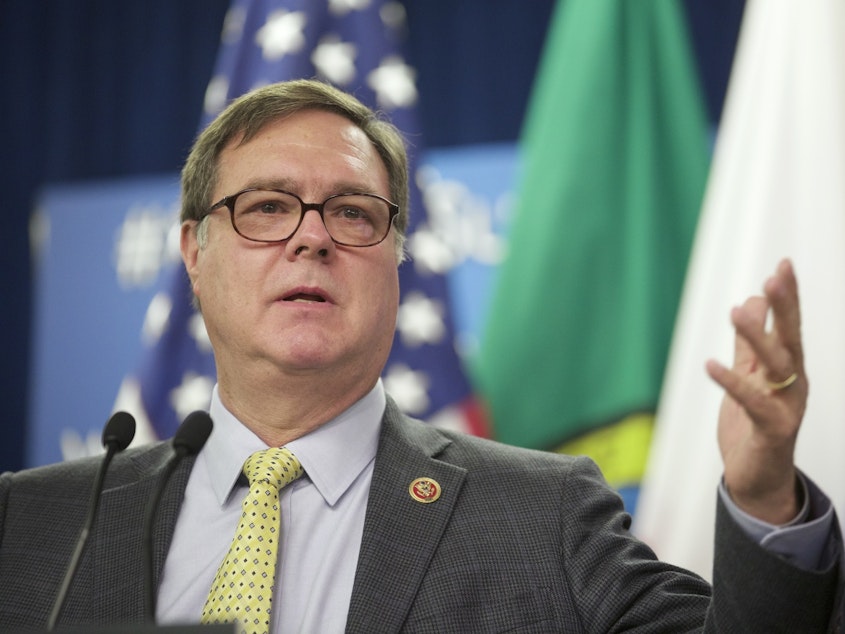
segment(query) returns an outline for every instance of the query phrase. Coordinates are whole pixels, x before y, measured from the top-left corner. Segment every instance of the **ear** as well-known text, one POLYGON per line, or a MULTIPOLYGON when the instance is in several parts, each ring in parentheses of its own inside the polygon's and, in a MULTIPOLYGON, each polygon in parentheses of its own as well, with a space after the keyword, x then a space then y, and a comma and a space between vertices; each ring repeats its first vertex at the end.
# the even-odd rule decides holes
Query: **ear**
POLYGON ((198 276, 199 278, 198 261, 200 248, 197 238, 197 230, 198 222, 194 220, 189 220, 182 223, 180 234, 180 248, 182 259, 189 277, 194 294, 197 295, 198 276))

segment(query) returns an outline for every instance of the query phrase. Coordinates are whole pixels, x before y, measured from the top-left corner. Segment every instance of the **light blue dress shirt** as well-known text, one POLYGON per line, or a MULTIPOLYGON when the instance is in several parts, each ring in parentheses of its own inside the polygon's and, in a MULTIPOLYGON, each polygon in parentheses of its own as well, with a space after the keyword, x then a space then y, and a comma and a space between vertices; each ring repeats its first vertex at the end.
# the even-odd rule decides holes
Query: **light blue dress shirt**
MULTIPOLYGON (((305 632, 340 633, 344 631, 363 531, 365 513, 382 418, 387 400, 380 379, 371 391, 347 411, 307 435, 285 445, 299 458, 306 475, 283 489, 280 496, 282 523, 276 590, 273 601, 273 632, 280 634, 305 632)), ((227 552, 241 514, 241 503, 248 490, 239 480, 243 463, 251 453, 268 447, 223 407, 215 386, 209 411, 215 426, 206 445, 198 455, 185 491, 185 497, 164 567, 155 616, 160 624, 199 623, 200 615, 218 567, 227 552)))

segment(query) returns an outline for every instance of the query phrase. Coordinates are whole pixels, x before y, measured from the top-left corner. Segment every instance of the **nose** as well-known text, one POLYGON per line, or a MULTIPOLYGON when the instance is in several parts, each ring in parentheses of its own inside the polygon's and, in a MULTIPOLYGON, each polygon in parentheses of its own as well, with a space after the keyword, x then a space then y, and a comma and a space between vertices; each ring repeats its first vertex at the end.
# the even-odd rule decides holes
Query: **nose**
POLYGON ((312 209, 305 212, 299 226, 291 238, 287 241, 286 248, 288 259, 305 256, 326 258, 335 252, 335 245, 327 230, 322 218, 317 210, 312 209))

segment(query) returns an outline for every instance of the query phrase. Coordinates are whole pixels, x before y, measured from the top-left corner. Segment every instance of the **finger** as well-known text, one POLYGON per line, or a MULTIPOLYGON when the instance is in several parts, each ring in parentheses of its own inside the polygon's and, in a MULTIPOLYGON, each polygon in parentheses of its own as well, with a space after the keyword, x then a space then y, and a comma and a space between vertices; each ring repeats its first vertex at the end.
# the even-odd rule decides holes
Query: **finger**
POLYGON ((789 352, 792 358, 792 364, 793 371, 803 371, 803 350, 801 340, 801 317, 797 281, 792 264, 786 259, 781 261, 775 274, 765 283, 764 290, 772 307, 773 321, 772 319, 773 331, 779 341, 789 352))
POLYGON ((754 297, 746 300, 742 306, 733 308, 730 315, 731 322, 736 331, 734 351, 734 368, 741 368, 745 371, 751 373, 756 367, 757 356, 751 339, 758 338, 756 334, 765 326, 765 318, 768 307, 767 299, 760 297, 754 297))
MULTIPOLYGON (((723 388, 729 397, 738 405, 745 410, 754 426, 766 433, 783 433, 792 434, 795 427, 793 422, 796 418, 794 414, 794 399, 788 399, 772 398, 769 390, 761 390, 759 384, 748 379, 747 375, 724 366, 717 361, 711 359, 706 362, 706 370, 711 379, 723 388)), ((796 419, 800 420, 800 412, 796 419)))
POLYGON ((729 385, 732 385, 733 381, 730 370, 715 359, 710 359, 706 361, 705 368, 707 373, 711 379, 727 391, 729 385))
POLYGON ((766 316, 768 312, 769 303, 767 299, 762 297, 750 297, 742 306, 736 307, 731 311, 731 320, 737 333, 735 369, 744 369, 749 373, 754 371, 761 365, 771 380, 781 380, 773 378, 784 372, 791 373, 792 361, 790 353, 781 343, 777 337, 766 331, 766 316), (748 362, 750 358, 754 359, 753 363, 748 362))
POLYGON ((752 421, 764 420, 772 414, 771 410, 773 405, 760 388, 748 379, 747 375, 734 369, 728 368, 713 359, 707 361, 705 368, 711 379, 723 388, 727 394, 731 398, 748 413, 752 421))

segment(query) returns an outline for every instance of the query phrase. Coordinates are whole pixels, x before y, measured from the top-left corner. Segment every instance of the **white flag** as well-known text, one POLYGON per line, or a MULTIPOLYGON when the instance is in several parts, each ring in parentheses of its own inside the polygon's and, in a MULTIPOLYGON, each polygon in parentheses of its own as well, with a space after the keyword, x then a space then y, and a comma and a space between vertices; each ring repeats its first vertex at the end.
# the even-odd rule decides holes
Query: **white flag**
POLYGON ((783 256, 793 259, 801 297, 806 366, 810 383, 809 403, 797 447, 797 464, 831 496, 840 512, 845 508, 845 217, 845 4, 843 0, 748 0, 702 211, 695 239, 657 415, 656 432, 633 528, 663 559, 711 577, 716 489, 722 468, 715 435, 721 391, 706 375, 703 363, 712 356, 730 366, 733 353, 733 334, 728 311, 751 294, 761 294, 762 284, 783 256))

